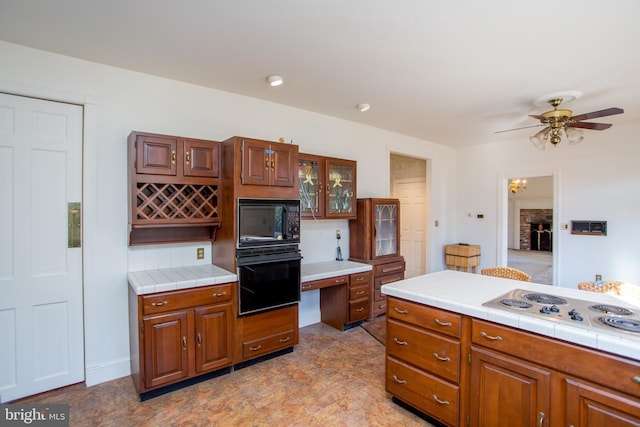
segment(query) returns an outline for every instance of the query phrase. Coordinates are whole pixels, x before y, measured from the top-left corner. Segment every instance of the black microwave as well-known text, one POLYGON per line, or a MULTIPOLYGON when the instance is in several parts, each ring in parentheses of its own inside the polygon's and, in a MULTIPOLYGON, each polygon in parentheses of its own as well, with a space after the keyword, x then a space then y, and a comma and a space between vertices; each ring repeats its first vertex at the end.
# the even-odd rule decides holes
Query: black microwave
POLYGON ((298 244, 300 240, 300 200, 252 199, 239 198, 238 203, 238 248, 258 247, 263 246, 289 244, 298 244))

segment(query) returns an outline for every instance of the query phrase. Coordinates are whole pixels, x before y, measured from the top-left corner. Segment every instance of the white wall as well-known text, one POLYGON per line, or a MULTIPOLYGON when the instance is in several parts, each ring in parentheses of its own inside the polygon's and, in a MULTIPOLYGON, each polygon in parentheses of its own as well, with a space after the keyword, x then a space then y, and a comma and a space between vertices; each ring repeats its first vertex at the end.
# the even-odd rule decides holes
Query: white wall
POLYGON ((640 123, 624 122, 624 116, 620 116, 613 127, 603 132, 585 131, 585 139, 580 145, 570 146, 564 141, 559 146, 538 150, 529 143, 526 129, 509 141, 494 143, 458 150, 457 157, 458 180, 456 214, 458 224, 457 235, 460 240, 482 245, 481 267, 496 265, 499 260, 496 237, 499 233, 499 186, 506 185, 506 177, 555 175, 558 184, 553 193, 559 204, 553 208, 558 221, 554 221, 554 256, 558 255, 557 270, 557 286, 575 288, 579 282, 592 280, 599 273, 606 279, 640 283, 640 252, 638 243, 640 238, 640 225, 638 221, 640 209, 640 147, 637 136, 640 131, 640 123), (571 235, 568 230, 560 230, 561 224, 570 224, 571 220, 608 220, 608 235, 604 237, 571 235), (484 213, 485 219, 477 219, 474 213, 484 213))
MULTIPOLYGON (((134 130, 220 140, 236 135, 272 140, 282 137, 300 145, 300 151, 358 160, 358 196, 363 197, 383 197, 389 195, 389 151, 433 160, 429 173, 432 179, 430 221, 431 238, 429 255, 433 271, 443 268, 442 245, 455 240, 455 151, 444 146, 394 133, 268 102, 88 62, 0 42, 0 92, 85 104, 84 179, 84 262, 86 383, 90 385, 127 375, 129 371, 127 292, 126 272, 146 262, 154 264, 156 256, 172 258, 171 252, 151 248, 151 256, 141 255, 139 251, 129 254, 127 243, 127 205, 126 138, 134 130), (440 228, 434 228, 432 219, 440 219, 440 228)), ((340 228, 348 236, 348 221, 304 222, 302 243, 304 262, 329 260, 335 257, 335 229, 340 228)), ((302 301, 301 318, 313 320, 318 303, 311 294, 302 301)), ((348 256, 348 238, 342 238, 343 255, 348 256)))

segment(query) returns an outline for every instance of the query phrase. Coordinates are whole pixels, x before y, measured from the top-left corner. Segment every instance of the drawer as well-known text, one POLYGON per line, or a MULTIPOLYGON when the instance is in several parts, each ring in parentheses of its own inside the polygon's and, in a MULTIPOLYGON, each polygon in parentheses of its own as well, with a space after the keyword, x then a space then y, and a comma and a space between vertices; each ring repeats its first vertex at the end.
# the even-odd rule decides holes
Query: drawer
POLYGON ((640 361, 633 360, 591 349, 522 331, 513 328, 475 319, 472 319, 472 343, 518 357, 557 370, 636 396, 640 394, 640 361))
POLYGON ((349 300, 356 300, 361 298, 365 298, 370 296, 370 286, 367 284, 363 286, 354 287, 352 285, 349 289, 349 300))
POLYGON ((398 261, 389 263, 382 264, 375 266, 375 276, 377 277, 391 274, 400 273, 404 275, 405 265, 405 261, 398 261))
POLYGON ((334 286, 344 285, 349 283, 349 276, 343 275, 345 276, 338 276, 309 282, 305 282, 301 284, 301 290, 305 291, 324 288, 334 286))
POLYGON ((373 303, 373 316, 376 317, 382 314, 386 313, 387 306, 387 302, 386 298, 381 299, 383 300, 375 300, 373 303))
POLYGON ((461 348, 460 341, 442 336, 389 319, 387 323, 387 348, 388 354, 455 383, 459 383, 460 373, 460 360, 461 348))
POLYGON ((349 302, 349 322, 354 322, 358 321, 363 320, 369 317, 369 312, 370 302, 369 298, 365 298, 349 302))
POLYGON ((399 273, 395 273, 380 277, 376 277, 374 281, 374 288, 378 290, 380 290, 381 286, 387 284, 395 282, 404 279, 404 274, 405 273, 401 272, 399 273))
POLYGON ((460 425, 458 418, 460 392, 458 386, 449 383, 391 357, 387 357, 386 364, 385 386, 387 391, 401 400, 411 405, 425 413, 449 425, 460 425))
POLYGON ((461 335, 462 315, 427 306, 394 297, 388 297, 387 302, 388 306, 387 311, 389 319, 395 319, 444 334, 459 338, 461 335))
POLYGON ((357 286, 366 284, 370 283, 370 280, 371 272, 369 271, 366 272, 356 273, 350 275, 350 285, 353 286, 357 286))
POLYGON ((152 314, 202 305, 206 305, 231 301, 233 283, 228 283, 219 285, 175 291, 145 295, 141 297, 141 301, 144 315, 152 314))
POLYGON ((295 335, 293 330, 289 330, 280 333, 250 341, 243 342, 243 356, 245 360, 273 352, 291 346, 295 344, 295 335))

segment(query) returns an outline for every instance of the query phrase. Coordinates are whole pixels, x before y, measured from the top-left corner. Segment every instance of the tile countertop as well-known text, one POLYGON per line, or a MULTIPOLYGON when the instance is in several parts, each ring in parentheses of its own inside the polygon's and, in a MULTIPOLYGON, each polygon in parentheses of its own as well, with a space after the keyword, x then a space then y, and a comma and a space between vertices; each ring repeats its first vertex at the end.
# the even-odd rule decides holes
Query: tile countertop
POLYGON ((586 300, 606 304, 631 306, 635 305, 610 295, 507 279, 449 270, 445 270, 384 285, 380 288, 384 294, 459 313, 574 343, 640 361, 640 337, 627 334, 623 337, 618 333, 608 333, 604 330, 595 330, 563 324, 482 306, 486 302, 516 289, 523 289, 565 297, 586 300))
MULTIPOLYGON (((204 265, 183 267, 131 272, 127 275, 129 286, 139 295, 177 290, 209 285, 233 282, 237 281, 237 275, 214 265, 204 265)), ((301 282, 308 282, 326 278, 373 270, 371 265, 349 261, 327 261, 301 265, 301 282)))

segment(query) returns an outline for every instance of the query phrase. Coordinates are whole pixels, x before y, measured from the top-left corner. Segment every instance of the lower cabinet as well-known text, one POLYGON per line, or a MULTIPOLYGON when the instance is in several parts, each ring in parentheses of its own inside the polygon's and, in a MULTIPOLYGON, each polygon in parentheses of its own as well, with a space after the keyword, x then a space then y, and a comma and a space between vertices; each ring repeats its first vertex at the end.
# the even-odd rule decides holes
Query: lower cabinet
POLYGON ((299 342, 298 323, 298 305, 296 305, 238 318, 236 322, 236 348, 234 354, 234 365, 246 361, 295 346, 299 342))
POLYGON ((131 368, 136 388, 139 394, 232 365, 233 335, 234 318, 233 313, 234 283, 184 290, 137 296, 130 288, 129 293, 131 368))
POLYGON ((548 427, 640 427, 640 361, 614 355, 551 338, 394 297, 388 297, 385 388, 393 397, 412 406, 439 422, 452 426, 491 427, 531 426, 548 427))
POLYGON ((302 290, 320 289, 320 299, 321 321, 339 330, 344 330, 348 325, 365 320, 370 317, 371 278, 371 271, 350 274, 304 283, 302 290))

